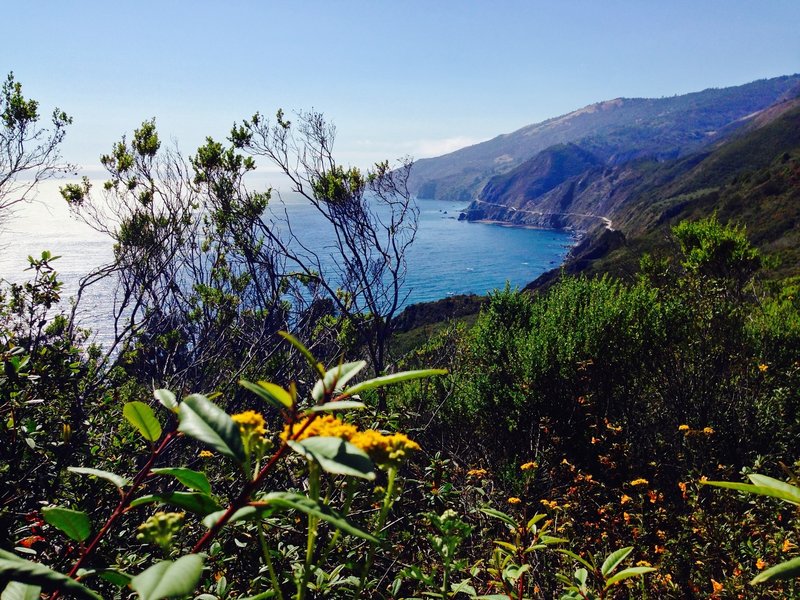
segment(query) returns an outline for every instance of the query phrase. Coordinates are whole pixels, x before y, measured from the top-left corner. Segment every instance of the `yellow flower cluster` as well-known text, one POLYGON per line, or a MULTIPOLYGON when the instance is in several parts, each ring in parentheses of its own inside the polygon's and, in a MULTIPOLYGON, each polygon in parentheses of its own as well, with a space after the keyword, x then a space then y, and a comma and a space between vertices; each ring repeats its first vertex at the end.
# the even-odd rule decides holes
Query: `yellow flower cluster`
POLYGON ((198 457, 203 458, 209 458, 213 457, 213 452, 212 452, 208 450, 201 450, 198 455, 198 457))
POLYGON ((690 429, 690 427, 686 424, 682 424, 678 427, 678 431, 689 431, 690 429))
POLYGON ((539 502, 547 508, 552 509, 550 510, 558 508, 558 505, 556 501, 552 501, 544 499, 543 499, 539 502))
POLYGON ((768 366, 768 365, 762 363, 758 365, 758 368, 761 373, 763 373, 767 371, 769 367, 768 366))
POLYGON ((306 428, 306 425, 311 417, 307 417, 291 426, 286 425, 280 437, 284 441, 291 439, 298 441, 313 437, 338 437, 350 441, 358 431, 354 425, 342 422, 341 420, 330 415, 317 416, 306 428), (301 431, 300 435, 295 435, 301 431))
POLYGON ((643 478, 639 478, 632 480, 630 483, 630 485, 635 487, 636 486, 648 485, 649 481, 643 478))
POLYGON ((231 417, 234 422, 238 424, 240 431, 243 436, 255 435, 262 436, 266 434, 265 422, 264 418, 261 414, 251 410, 250 410, 236 414, 231 417))
POLYGON ((355 425, 345 423, 329 414, 317 417, 306 426, 311 417, 307 417, 291 426, 286 425, 280 437, 284 441, 291 439, 299 441, 313 437, 337 437, 348 441, 368 454, 373 461, 378 464, 397 464, 410 452, 420 450, 420 446, 404 434, 398 433, 386 435, 376 430, 359 431, 355 425))
POLYGON ((693 437, 705 435, 708 436, 714 435, 715 431, 712 427, 708 426, 705 427, 701 430, 693 430, 687 424, 682 424, 678 427, 678 431, 683 432, 686 437, 695 436, 693 437))
POLYGON ((511 496, 507 500, 508 503, 514 505, 520 504, 522 502, 520 498, 511 496))
POLYGON ((467 471, 467 477, 474 478, 481 478, 486 477, 487 473, 486 469, 478 468, 480 469, 471 469, 467 471))
POLYGON ((530 461, 525 463, 520 466, 521 471, 526 471, 535 469, 538 467, 538 463, 534 461, 530 461))
POLYGON ((357 447, 365 451, 376 464, 399 463, 409 452, 420 450, 420 446, 404 434, 400 433, 385 435, 375 430, 367 430, 355 434, 350 441, 357 447))

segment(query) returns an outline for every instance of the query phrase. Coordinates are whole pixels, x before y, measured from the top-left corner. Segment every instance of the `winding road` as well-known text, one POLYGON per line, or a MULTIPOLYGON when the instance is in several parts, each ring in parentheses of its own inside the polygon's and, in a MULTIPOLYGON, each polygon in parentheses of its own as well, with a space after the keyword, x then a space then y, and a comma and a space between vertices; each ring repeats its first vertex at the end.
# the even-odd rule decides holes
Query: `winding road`
POLYGON ((603 216, 585 213, 577 213, 573 212, 559 213, 548 212, 527 210, 496 203, 492 203, 480 200, 474 200, 475 203, 486 204, 491 206, 504 208, 510 211, 518 212, 540 216, 574 216, 588 218, 593 218, 601 220, 608 231, 614 231, 612 220, 607 217, 603 216))

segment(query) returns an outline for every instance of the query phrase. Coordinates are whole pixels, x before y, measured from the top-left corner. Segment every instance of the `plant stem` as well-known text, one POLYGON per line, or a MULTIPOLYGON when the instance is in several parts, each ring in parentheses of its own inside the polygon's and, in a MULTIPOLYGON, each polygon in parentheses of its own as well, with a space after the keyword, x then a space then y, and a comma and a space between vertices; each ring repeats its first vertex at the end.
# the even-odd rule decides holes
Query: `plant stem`
MULTIPOLYGON (((376 526, 376 533, 379 535, 387 519, 389 510, 393 503, 394 492, 397 470, 397 466, 390 466, 387 475, 387 487, 383 502, 376 526)), ((360 598, 366 584, 367 578, 372 566, 376 545, 370 546, 355 599, 360 598)))
POLYGON ((283 600, 283 596, 277 577, 271 557, 271 553, 266 541, 266 540, 263 530, 263 524, 259 522, 258 529, 258 535, 264 558, 270 577, 271 584, 276 597, 279 600, 283 600))
MULTIPOLYGON (((318 521, 317 517, 309 514, 308 519, 307 545, 302 578, 298 589, 297 600, 304 600, 312 567, 312 563, 317 533, 318 521)), ((319 465, 314 461, 309 459, 309 498, 317 502, 319 498, 320 476, 319 465)))

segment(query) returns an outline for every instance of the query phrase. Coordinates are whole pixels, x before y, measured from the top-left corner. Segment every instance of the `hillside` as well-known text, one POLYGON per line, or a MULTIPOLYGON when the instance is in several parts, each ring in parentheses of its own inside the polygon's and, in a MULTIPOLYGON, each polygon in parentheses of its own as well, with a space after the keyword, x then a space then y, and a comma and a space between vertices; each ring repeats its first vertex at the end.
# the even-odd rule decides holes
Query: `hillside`
POLYGON ((796 96, 800 86, 800 74, 749 83, 741 86, 708 90, 684 95, 658 99, 620 98, 594 104, 568 114, 524 127, 518 130, 437 158, 419 160, 416 164, 410 184, 412 191, 420 198, 472 201, 492 177, 509 173, 542 151, 554 145, 576 143, 587 152, 610 165, 619 165, 641 157, 668 159, 687 154, 720 139, 747 122, 747 117, 783 100, 796 96))

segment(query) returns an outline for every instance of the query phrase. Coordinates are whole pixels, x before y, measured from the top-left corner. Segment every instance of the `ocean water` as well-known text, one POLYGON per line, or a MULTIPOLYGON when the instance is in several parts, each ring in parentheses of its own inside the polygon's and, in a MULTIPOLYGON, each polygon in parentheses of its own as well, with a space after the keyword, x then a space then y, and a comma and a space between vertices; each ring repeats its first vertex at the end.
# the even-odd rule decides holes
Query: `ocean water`
MULTIPOLYGON (((470 223, 457 220, 463 204, 439 201, 421 200, 418 234, 408 257, 407 287, 409 294, 406 304, 435 300, 458 294, 484 294, 509 282, 512 286, 524 286, 544 272, 560 265, 574 240, 568 233, 562 232, 506 227, 494 224, 470 223)), ((25 280, 30 274, 26 269, 28 255, 39 256, 43 249, 61 257, 52 263, 65 283, 63 296, 67 298, 75 293, 80 278, 94 268, 109 260, 112 254, 110 241, 74 218, 69 212, 57 192, 58 185, 49 181, 41 189, 38 202, 23 207, 5 226, 0 235, 0 278, 17 282, 25 280)), ((308 205, 289 200, 285 205, 295 228, 303 238, 315 243, 324 257, 328 243, 322 221, 308 205)), ((95 330, 111 315, 112 288, 96 286, 81 302, 81 322, 95 330)))

